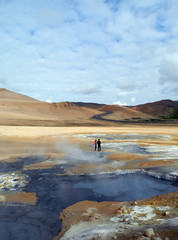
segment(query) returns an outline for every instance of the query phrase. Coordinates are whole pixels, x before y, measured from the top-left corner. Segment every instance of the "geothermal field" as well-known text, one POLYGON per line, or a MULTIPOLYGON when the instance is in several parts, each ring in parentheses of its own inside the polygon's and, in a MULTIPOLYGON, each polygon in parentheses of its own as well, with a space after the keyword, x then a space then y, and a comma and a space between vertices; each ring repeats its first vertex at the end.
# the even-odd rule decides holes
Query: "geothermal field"
POLYGON ((89 240, 136 239, 167 240, 178 239, 178 126, 176 120, 162 120, 155 115, 160 108, 164 114, 168 106, 174 107, 177 102, 165 101, 149 105, 146 113, 133 109, 116 105, 103 106, 96 104, 86 104, 82 103, 76 104, 70 102, 54 103, 48 103, 39 101, 24 95, 9 91, 5 89, 0 89, 0 222, 0 239, 5 240, 73 240, 89 240), (95 151, 94 142, 97 138, 101 140, 101 151, 95 151))
POLYGON ((178 0, 10 0, 0 0, 0 162, 0 240, 178 240, 178 0))
POLYGON ((46 240, 59 239, 63 240, 82 239, 88 240, 97 239, 178 239, 178 127, 173 125, 138 125, 133 125, 86 127, 55 127, 23 126, 0 126, 0 210, 0 239, 37 240, 41 239, 46 240), (94 140, 101 138, 101 152, 94 151, 94 140))

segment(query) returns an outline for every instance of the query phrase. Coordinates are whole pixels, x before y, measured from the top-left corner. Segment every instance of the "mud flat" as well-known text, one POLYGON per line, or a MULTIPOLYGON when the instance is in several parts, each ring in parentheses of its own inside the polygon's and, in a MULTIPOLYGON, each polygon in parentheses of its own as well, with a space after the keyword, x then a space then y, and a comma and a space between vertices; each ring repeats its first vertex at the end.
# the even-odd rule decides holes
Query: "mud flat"
MULTIPOLYGON (((146 208, 131 208, 132 203, 125 201, 139 201, 144 198, 149 198, 156 195, 166 193, 175 192, 178 188, 176 181, 165 181, 152 177, 140 172, 130 171, 114 174, 113 173, 105 174, 64 175, 66 166, 61 166, 54 168, 30 170, 23 171, 24 177, 29 181, 18 186, 14 186, 6 184, 6 189, 2 185, 0 198, 1 202, 0 221, 0 232, 2 239, 11 239, 14 237, 21 240, 26 239, 42 239, 49 240, 55 238, 59 233, 62 227, 62 233, 56 238, 60 240, 63 234, 65 239, 84 239, 85 233, 87 237, 86 239, 93 239, 93 237, 100 237, 97 239, 110 239, 117 230, 110 226, 113 224, 117 229, 120 226, 120 222, 130 221, 133 220, 133 225, 139 222, 134 219, 138 216, 133 214, 137 210, 140 215, 139 224, 142 225, 155 208, 149 207, 152 203, 148 200, 144 202, 146 208), (89 220, 90 214, 94 221, 91 225, 97 228, 92 230, 97 234, 90 234, 90 225, 88 220, 82 224, 84 214, 89 220), (81 228, 77 227, 75 232, 67 227, 71 226, 76 227, 76 220, 69 215, 75 216, 81 223, 81 228), (106 209, 112 207, 114 203, 115 207, 111 215, 108 220, 106 209), (124 214, 118 212, 120 207, 126 205, 130 206, 124 214), (73 205, 79 203, 79 207, 81 201, 84 201, 85 211, 73 205), (102 214, 102 223, 99 229, 95 225, 101 222, 96 219, 102 214), (101 235, 104 226, 110 229, 109 233, 101 235), (69 206, 73 206, 70 214, 64 213, 69 206), (95 201, 91 203, 93 209, 90 208, 85 200, 95 201), (99 212, 94 209, 101 203, 100 209, 103 213, 99 212), (64 211, 61 216, 63 220, 62 226, 59 216, 62 211, 64 211), (67 225, 65 224, 72 220, 71 224, 67 225), (80 214, 79 209, 85 213, 80 214), (111 225, 108 225, 107 225, 110 220, 111 225), (89 233, 85 232, 88 228, 89 233), (67 234, 70 230, 70 235, 67 234), (115 215, 116 209, 118 211, 115 215), (65 222, 63 217, 65 216, 65 222), (87 229, 84 227, 87 225, 87 229)), ((160 221, 162 221, 168 217, 170 221, 176 221, 177 213, 175 208, 177 196, 173 198, 168 197, 171 204, 165 202, 163 205, 167 204, 168 208, 163 208, 162 214, 167 214, 166 211, 171 211, 171 214, 160 221)), ((169 228, 171 232, 175 230, 170 223, 169 228)), ((158 215, 154 215, 155 222, 158 215)), ((127 226, 123 230, 127 230, 127 226)))
POLYGON ((10 239, 17 239, 21 240, 28 239, 39 240, 66 239, 175 239, 178 235, 178 194, 178 126, 138 126, 101 127, 33 127, 0 126, 0 205, 1 209, 0 216, 0 234, 3 240, 10 239), (102 142, 102 152, 94 152, 93 142, 95 138, 100 138, 102 142))

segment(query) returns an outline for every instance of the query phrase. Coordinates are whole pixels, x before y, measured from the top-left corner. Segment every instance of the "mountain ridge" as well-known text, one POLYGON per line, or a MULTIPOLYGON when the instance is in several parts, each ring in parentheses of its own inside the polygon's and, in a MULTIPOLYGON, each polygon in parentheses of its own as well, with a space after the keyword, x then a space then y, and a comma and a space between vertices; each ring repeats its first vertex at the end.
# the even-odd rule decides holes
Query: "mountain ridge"
POLYGON ((1 99, 5 97, 6 99, 7 100, 5 101, 14 99, 19 100, 28 101, 32 102, 33 101, 38 102, 36 101, 41 102, 41 101, 35 99, 23 94, 17 93, 13 91, 8 90, 5 88, 0 88, 0 99, 1 99))
POLYGON ((178 108, 178 101, 174 101, 169 99, 164 99, 166 100, 162 100, 154 102, 147 103, 134 106, 131 106, 130 108, 135 110, 140 111, 147 114, 150 114, 156 117, 160 117, 164 116, 167 117, 172 113, 174 109, 178 108))
POLYGON ((66 102, 50 103, 45 102, 36 100, 25 95, 10 91, 6 89, 0 89, 0 124, 7 125, 7 124, 20 125, 18 124, 24 125, 28 124, 30 125, 47 124, 51 124, 63 125, 71 123, 77 124, 79 122, 82 124, 86 122, 90 122, 92 120, 89 120, 92 116, 99 113, 99 111, 95 109, 91 109, 86 107, 80 107, 70 102, 66 102))
POLYGON ((107 121, 112 120, 116 121, 131 120, 146 120, 160 117, 157 115, 166 112, 166 114, 171 113, 174 108, 178 106, 178 101, 167 100, 163 100, 156 102, 138 105, 129 107, 125 106, 100 104, 96 103, 74 102, 64 101, 66 102, 54 102, 50 103, 37 100, 28 96, 1 88, 0 91, 0 124, 19 124, 18 121, 25 125, 27 121, 35 125, 37 121, 43 122, 44 123, 48 121, 56 122, 58 125, 73 124, 78 124, 78 125, 86 123, 99 124, 99 118, 92 118, 96 115, 98 116, 104 112, 110 113, 103 118, 107 121))

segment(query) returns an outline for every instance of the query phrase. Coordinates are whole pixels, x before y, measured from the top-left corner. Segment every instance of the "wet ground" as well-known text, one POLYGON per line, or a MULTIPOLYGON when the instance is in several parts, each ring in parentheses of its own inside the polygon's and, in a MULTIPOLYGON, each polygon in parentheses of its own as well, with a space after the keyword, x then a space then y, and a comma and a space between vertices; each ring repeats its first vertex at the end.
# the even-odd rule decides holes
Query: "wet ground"
POLYGON ((15 162, 0 162, 0 172, 9 172, 22 170, 24 167, 32 164, 41 162, 45 161, 49 159, 49 157, 46 157, 32 156, 30 157, 25 157, 17 158, 15 162))
POLYGON ((148 176, 144 174, 136 173, 119 175, 115 174, 90 175, 76 176, 59 176, 58 174, 64 173, 63 166, 61 166, 54 168, 45 170, 25 171, 21 172, 27 176, 28 181, 27 185, 23 187, 23 191, 28 192, 35 192, 38 199, 36 206, 25 205, 14 203, 7 206, 1 204, 0 219, 0 235, 2 240, 9 239, 7 240, 15 239, 22 240, 27 239, 40 240, 38 239, 51 240, 60 232, 60 225, 59 214, 67 207, 82 200, 89 200, 101 202, 102 201, 129 201, 138 199, 149 198, 159 194, 172 192, 178 190, 178 183, 176 182, 165 181, 148 176))
POLYGON ((94 139, 95 137, 103 140, 130 140, 134 141, 146 139, 170 139, 170 136, 168 135, 152 135, 138 134, 134 133, 130 134, 124 133, 126 134, 80 134, 76 135, 76 137, 81 138, 85 138, 94 139))
MULTIPOLYGON (((148 146, 144 146, 136 142, 136 140, 151 139, 169 139, 169 136, 148 135, 126 134, 110 134, 106 135, 100 135, 100 138, 107 141, 101 144, 105 150, 102 154, 90 151, 84 151, 73 146, 71 151, 66 152, 66 158, 61 160, 67 164, 58 164, 54 167, 48 169, 24 170, 24 167, 29 165, 47 161, 50 157, 32 156, 17 158, 15 162, 0 162, 0 199, 9 192, 14 193, 21 191, 29 193, 36 193, 37 201, 35 205, 23 204, 15 201, 10 203, 0 201, 0 235, 2 240, 12 240, 16 239, 21 240, 52 240, 61 231, 61 221, 59 218, 60 213, 67 207, 81 201, 87 200, 100 202, 105 201, 132 201, 139 199, 150 198, 162 194, 170 193, 178 190, 178 176, 174 173, 172 178, 169 170, 161 168, 145 168, 144 171, 138 169, 138 171, 133 170, 123 171, 123 170, 107 173, 102 171, 102 164, 109 166, 110 162, 108 159, 108 152, 113 150, 126 153, 131 153, 150 155, 150 160, 154 160, 154 153, 157 158, 177 158, 178 146, 173 146, 168 149, 164 146, 159 147, 154 145, 148 146), (85 174, 85 166, 94 163, 101 166, 97 173, 85 174), (83 173, 69 174, 71 170, 77 164, 83 167, 83 173), (114 142, 118 140, 127 140, 127 142, 114 142), (169 177, 164 177, 167 173, 169 177)), ((80 135, 82 137, 92 139, 96 135, 80 135)), ((171 170, 175 172, 175 169, 171 170)))

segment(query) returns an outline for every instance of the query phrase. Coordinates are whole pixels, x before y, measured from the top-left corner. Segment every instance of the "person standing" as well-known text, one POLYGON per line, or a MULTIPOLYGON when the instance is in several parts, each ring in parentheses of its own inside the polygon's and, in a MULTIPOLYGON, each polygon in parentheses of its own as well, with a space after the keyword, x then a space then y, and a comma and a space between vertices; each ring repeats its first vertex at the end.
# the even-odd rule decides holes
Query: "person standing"
POLYGON ((96 139, 94 143, 95 147, 95 152, 97 149, 97 141, 96 139))
POLYGON ((99 138, 97 142, 98 147, 98 151, 101 151, 101 142, 99 138))

